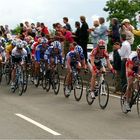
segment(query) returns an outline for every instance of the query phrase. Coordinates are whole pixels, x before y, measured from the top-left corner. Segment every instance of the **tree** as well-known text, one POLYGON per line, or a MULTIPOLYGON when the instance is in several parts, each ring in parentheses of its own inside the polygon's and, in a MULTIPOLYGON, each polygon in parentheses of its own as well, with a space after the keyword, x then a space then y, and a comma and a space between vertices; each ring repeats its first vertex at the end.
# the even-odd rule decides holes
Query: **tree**
POLYGON ((106 3, 106 8, 105 6, 103 10, 109 13, 109 15, 107 19, 108 20, 112 19, 110 18, 114 18, 114 17, 119 19, 119 21, 121 21, 126 18, 130 20, 132 23, 136 25, 135 21, 136 13, 140 11, 140 1, 138 0, 108 0, 106 3))
MULTIPOLYGON (((106 2, 106 6, 102 9, 106 12, 108 12, 109 16, 107 17, 107 21, 108 21, 113 18, 118 18, 118 19, 120 22, 121 23, 123 19, 127 18, 128 19, 129 19, 134 27, 136 27, 136 15, 139 11, 140 13, 140 0, 109 0, 106 2)), ((140 42, 137 37, 135 39, 134 46, 138 46, 136 45, 140 44, 140 42)))
POLYGON ((15 29, 11 30, 12 34, 16 35, 21 33, 21 28, 18 24, 17 27, 15 29))

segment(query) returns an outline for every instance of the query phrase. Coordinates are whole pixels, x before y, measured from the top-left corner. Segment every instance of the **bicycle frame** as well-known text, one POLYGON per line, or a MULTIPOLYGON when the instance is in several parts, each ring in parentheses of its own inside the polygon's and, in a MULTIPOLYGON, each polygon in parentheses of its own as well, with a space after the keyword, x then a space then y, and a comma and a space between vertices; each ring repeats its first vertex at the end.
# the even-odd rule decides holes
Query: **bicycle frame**
POLYGON ((138 85, 138 90, 136 92, 135 91, 135 89, 133 89, 134 91, 132 93, 132 95, 130 103, 130 109, 132 107, 136 100, 140 91, 140 82, 137 78, 133 83, 134 85, 136 82, 138 85), (135 95, 134 92, 136 93, 135 95), (137 83, 137 82, 138 82, 139 83, 137 83))

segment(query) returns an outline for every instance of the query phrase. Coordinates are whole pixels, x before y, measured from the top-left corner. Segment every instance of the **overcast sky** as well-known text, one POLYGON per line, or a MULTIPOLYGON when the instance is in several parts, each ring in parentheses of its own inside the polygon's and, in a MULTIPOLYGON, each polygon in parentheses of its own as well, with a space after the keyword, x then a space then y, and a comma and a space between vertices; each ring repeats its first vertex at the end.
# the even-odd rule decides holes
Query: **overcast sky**
POLYGON ((107 17, 107 13, 102 10, 105 6, 107 0, 0 0, 1 5, 0 12, 0 25, 3 25, 8 24, 11 28, 15 27, 18 23, 23 22, 27 20, 30 22, 34 22, 36 23, 37 21, 44 22, 50 28, 53 23, 58 22, 62 23, 62 18, 66 15, 69 19, 70 24, 74 27, 74 23, 75 21, 79 21, 79 15, 83 15, 87 17, 87 21, 90 27, 92 24, 93 18, 97 18, 98 16, 102 16, 107 17))

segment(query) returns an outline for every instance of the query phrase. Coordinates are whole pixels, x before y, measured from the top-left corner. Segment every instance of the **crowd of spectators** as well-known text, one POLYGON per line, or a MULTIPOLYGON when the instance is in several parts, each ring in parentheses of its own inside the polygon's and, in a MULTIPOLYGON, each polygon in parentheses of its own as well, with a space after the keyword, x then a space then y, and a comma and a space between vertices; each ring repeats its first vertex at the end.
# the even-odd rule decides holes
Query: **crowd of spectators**
MULTIPOLYGON (((69 21, 68 17, 63 17, 63 20, 62 18, 64 25, 63 27, 61 23, 55 23, 52 25, 53 29, 53 33, 49 31, 48 27, 43 23, 37 22, 36 24, 25 21, 25 23, 20 23, 20 31, 18 35, 21 39, 23 39, 28 36, 32 37, 35 40, 39 38, 40 36, 42 37, 46 36, 48 40, 54 39, 58 40, 62 43, 63 49, 63 56, 65 56, 69 50, 70 43, 76 42, 78 44, 83 48, 85 59, 87 62, 87 47, 89 36, 90 35, 91 35, 93 43, 93 48, 96 48, 97 44, 100 39, 104 40, 106 43, 106 50, 107 48, 109 38, 111 41, 113 52, 113 60, 114 68, 116 71, 116 77, 117 81, 121 81, 122 85, 120 86, 117 84, 116 90, 117 92, 120 88, 119 87, 123 86, 126 82, 125 71, 125 64, 126 60, 131 52, 131 50, 134 46, 133 47, 135 36, 133 35, 137 35, 140 36, 140 33, 139 22, 136 29, 132 26, 129 19, 124 19, 123 21, 119 22, 117 18, 112 18, 110 21, 110 27, 107 27, 104 17, 99 17, 99 19, 94 20, 93 23, 93 27, 89 27, 85 16, 79 16, 79 21, 75 21, 75 30, 73 30, 69 21)), ((0 36, 2 36, 6 38, 8 38, 11 33, 7 24, 5 27, 1 26, 0 27, 0 36)), ((140 22, 140 18, 139 16, 139 20, 140 22)))

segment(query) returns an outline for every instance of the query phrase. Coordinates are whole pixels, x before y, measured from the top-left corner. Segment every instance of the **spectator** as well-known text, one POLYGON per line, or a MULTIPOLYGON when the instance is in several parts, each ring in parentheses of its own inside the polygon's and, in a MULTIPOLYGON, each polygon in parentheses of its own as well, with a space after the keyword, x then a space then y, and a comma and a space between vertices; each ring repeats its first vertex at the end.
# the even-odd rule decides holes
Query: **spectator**
POLYGON ((66 17, 64 17, 63 20, 64 23, 67 29, 67 30, 72 31, 72 29, 69 23, 68 22, 68 18, 66 17))
POLYGON ((111 27, 112 25, 111 34, 110 35, 112 44, 114 44, 116 42, 120 42, 120 38, 119 27, 120 26, 117 18, 113 18, 111 21, 111 27))
POLYGON ((106 48, 107 50, 108 38, 108 29, 106 25, 105 24, 105 19, 102 17, 100 17, 99 20, 100 25, 99 30, 94 31, 95 34, 98 34, 99 38, 99 41, 101 39, 105 41, 106 43, 106 48))
POLYGON ((11 33, 9 29, 9 26, 7 25, 5 25, 5 34, 10 34, 11 33))
POLYGON ((115 42, 113 46, 113 67, 115 71, 114 79, 115 83, 114 81, 115 85, 114 83, 115 89, 115 93, 119 92, 120 90, 121 92, 121 80, 120 76, 121 70, 121 58, 118 52, 118 48, 120 48, 120 43, 119 42, 115 42))
POLYGON ((123 88, 126 83, 127 83, 126 74, 126 66, 125 68, 126 61, 129 57, 129 56, 131 53, 131 46, 127 39, 126 38, 126 34, 121 34, 121 39, 122 43, 121 47, 118 51, 122 61, 121 64, 121 87, 123 88))
POLYGON ((75 26, 76 30, 74 34, 73 32, 74 36, 74 40, 79 46, 80 42, 80 22, 78 21, 75 22, 75 26))
POLYGON ((89 35, 88 30, 89 28, 87 22, 86 24, 86 20, 85 16, 80 16, 80 20, 82 24, 81 28, 80 29, 80 45, 83 49, 85 60, 87 64, 87 47, 89 35))
POLYGON ((66 55, 68 53, 70 44, 71 43, 75 42, 74 41, 73 36, 72 38, 72 33, 68 30, 66 26, 64 26, 63 29, 64 43, 64 55, 66 55))
POLYGON ((126 41, 127 39, 130 44, 132 48, 134 41, 134 36, 132 32, 131 33, 130 28, 134 29, 134 27, 130 24, 130 20, 129 19, 125 19, 122 21, 122 25, 120 29, 120 34, 125 34, 126 36, 126 41))
POLYGON ((95 20, 93 23, 94 28, 89 29, 88 31, 90 32, 93 39, 93 48, 96 48, 97 46, 97 44, 99 40, 99 36, 96 32, 100 31, 99 30, 99 20, 95 20))
POLYGON ((45 23, 41 23, 41 32, 45 34, 45 35, 49 35, 49 33, 48 28, 43 24, 45 23))
POLYGON ((3 26, 0 26, 0 32, 1 30, 3 37, 5 33, 5 30, 3 26))

